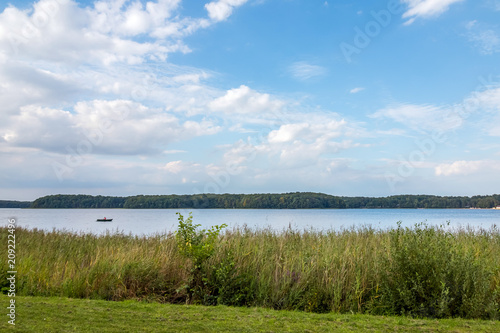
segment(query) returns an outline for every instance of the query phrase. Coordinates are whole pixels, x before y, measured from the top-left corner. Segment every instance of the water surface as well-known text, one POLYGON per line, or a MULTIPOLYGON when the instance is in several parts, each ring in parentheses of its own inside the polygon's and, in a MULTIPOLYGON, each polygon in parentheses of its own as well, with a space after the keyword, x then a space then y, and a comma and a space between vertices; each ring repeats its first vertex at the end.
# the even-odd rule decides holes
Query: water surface
POLYGON ((420 222, 425 222, 431 225, 440 225, 445 224, 449 221, 451 227, 465 226, 478 227, 488 229, 495 225, 500 225, 500 210, 438 209, 301 209, 297 210, 261 209, 103 209, 0 209, 0 220, 5 226, 10 218, 15 216, 18 225, 29 228, 66 230, 70 231, 100 234, 109 231, 113 232, 117 231, 139 235, 148 235, 167 232, 176 230, 177 222, 176 211, 187 217, 189 212, 193 213, 194 222, 205 227, 225 223, 232 227, 240 227, 245 225, 251 228, 271 228, 278 231, 291 227, 297 230, 311 229, 320 230, 338 230, 351 227, 368 226, 379 229, 384 229, 397 227, 397 222, 401 221, 403 226, 410 226, 420 222), (113 218, 112 222, 97 223, 96 218, 113 218))

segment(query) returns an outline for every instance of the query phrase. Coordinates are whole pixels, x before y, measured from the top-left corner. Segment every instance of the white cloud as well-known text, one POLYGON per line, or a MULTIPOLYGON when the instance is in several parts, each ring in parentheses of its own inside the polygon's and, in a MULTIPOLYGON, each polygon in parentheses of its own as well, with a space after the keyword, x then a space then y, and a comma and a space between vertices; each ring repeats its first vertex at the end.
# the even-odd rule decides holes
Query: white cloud
MULTIPOLYGON (((76 64, 88 63, 109 65, 117 62, 136 64, 149 60, 165 60, 170 52, 190 52, 189 47, 185 45, 182 39, 200 29, 206 28, 218 21, 201 18, 181 17, 178 13, 180 0, 162 0, 145 2, 124 0, 116 1, 106 0, 95 2, 93 7, 82 8, 72 0, 59 1, 51 0, 40 0, 33 5, 33 10, 20 10, 11 6, 6 8, 0 15, 0 54, 12 54, 20 58, 30 58, 39 61, 43 60, 64 63, 74 62, 76 64)), ((211 4, 222 4, 230 9, 224 13, 224 20, 231 14, 232 8, 243 5, 247 0, 222 0, 211 4)), ((209 10, 209 16, 214 15, 209 10)))
POLYGON ((388 119, 402 124, 407 127, 420 132, 436 131, 443 132, 457 129, 465 125, 481 124, 483 133, 486 132, 493 136, 497 136, 495 129, 497 128, 500 121, 500 92, 499 83, 494 81, 483 83, 482 91, 478 90, 472 93, 461 102, 453 105, 445 105, 441 106, 431 105, 399 104, 381 109, 368 116, 377 119, 388 119))
POLYGON ((336 114, 316 111, 306 113, 295 113, 290 115, 286 121, 265 135, 254 134, 246 140, 240 140, 234 143, 220 147, 224 154, 224 164, 239 173, 245 172, 245 177, 255 177, 262 180, 271 175, 280 176, 284 169, 303 170, 307 169, 314 174, 319 174, 326 171, 329 161, 339 157, 335 156, 343 151, 359 147, 366 146, 355 141, 365 135, 356 123, 352 123, 340 118, 336 114))
POLYGON ((178 76, 173 77, 173 81, 179 83, 192 83, 199 84, 201 79, 206 79, 210 76, 207 73, 203 72, 199 74, 198 73, 188 74, 176 75, 178 76))
POLYGON ((468 31, 467 33, 467 37, 470 42, 473 43, 476 48, 480 53, 485 55, 489 55, 500 52, 500 37, 497 32, 492 29, 483 29, 474 21, 467 23, 466 27, 468 31))
POLYGON ((487 160, 473 161, 468 161, 463 160, 459 161, 456 161, 452 163, 446 163, 440 164, 435 167, 435 174, 438 176, 453 176, 462 175, 464 176, 472 174, 481 172, 486 174, 500 170, 500 162, 498 161, 487 160))
POLYGON ((102 13, 97 9, 81 8, 71 1, 61 3, 49 0, 42 0, 35 3, 33 12, 19 10, 13 7, 6 8, 0 15, 0 30, 7 32, 0 35, 0 45, 3 51, 10 55, 14 55, 19 59, 33 59, 39 61, 47 61, 61 63, 87 63, 108 64, 116 62, 124 62, 129 64, 140 63, 146 59, 165 59, 168 53, 180 51, 185 52, 189 50, 180 40, 144 42, 136 41, 132 37, 149 31, 149 27, 143 28, 136 26, 127 29, 119 25, 121 17, 126 15, 128 9, 109 13, 102 13), (115 30, 102 25, 99 21, 112 23, 115 30), (57 8, 52 10, 51 15, 47 14, 46 8, 55 4, 57 8), (40 17, 46 17, 46 21, 36 24, 40 17))
POLYGON ((260 142, 253 144, 248 143, 246 144, 241 143, 238 145, 239 149, 231 148, 231 152, 232 162, 239 165, 249 160, 244 156, 259 156, 263 159, 260 163, 268 164, 264 161, 271 161, 275 160, 277 166, 284 167, 301 167, 307 165, 318 165, 322 159, 328 158, 329 155, 338 153, 340 151, 361 146, 351 140, 360 134, 354 129, 355 125, 349 124, 344 120, 336 120, 324 115, 314 114, 309 114, 306 121, 281 125, 278 129, 272 131, 264 138, 260 142))
MULTIPOLYGON (((464 105, 470 105, 470 107, 474 107, 478 109, 481 109, 485 111, 500 112, 500 87, 490 86, 486 90, 474 93, 470 96, 464 100, 464 105)), ((500 81, 496 84, 499 85, 500 81)))
POLYGON ((169 162, 162 167, 160 168, 171 173, 178 174, 188 169, 198 168, 202 166, 201 165, 197 163, 193 163, 181 161, 182 160, 176 160, 178 161, 173 161, 169 162))
POLYGON ((288 167, 300 167, 310 165, 316 165, 321 161, 321 157, 328 154, 335 154, 343 150, 344 150, 361 146, 351 140, 332 141, 326 140, 322 137, 317 140, 309 143, 301 141, 298 141, 281 149, 280 158, 280 165, 288 167))
POLYGON ((337 120, 331 120, 324 123, 313 123, 309 122, 305 123, 295 123, 282 125, 278 130, 274 130, 269 133, 268 137, 269 143, 282 143, 291 142, 297 140, 315 141, 319 139, 319 141, 324 141, 341 136, 346 127, 347 124, 345 120, 335 121, 337 120))
POLYGON ((111 127, 105 131, 102 143, 92 146, 92 154, 156 154, 163 151, 173 142, 189 138, 217 133, 221 130, 216 119, 189 118, 204 113, 206 106, 221 91, 203 84, 212 75, 206 71, 170 64, 163 61, 170 52, 188 52, 189 48, 183 43, 182 38, 215 22, 202 18, 181 17, 178 11, 180 0, 136 1, 96 1, 93 7, 81 7, 72 0, 42 0, 33 4, 33 10, 21 10, 11 6, 0 12, 0 111, 0 141, 11 147, 30 147, 47 152, 67 153, 67 146, 74 147, 86 139, 84 133, 98 130, 102 120, 114 119, 111 127), (174 25, 175 29, 168 33, 163 29, 174 25), (115 118, 124 110, 129 110, 125 116, 115 118))
MULTIPOLYGON (((21 10, 11 6, 0 13, 0 149, 2 154, 1 181, 12 179, 12 187, 23 185, 56 188, 53 182, 59 180, 53 166, 55 161, 65 167, 63 188, 93 188, 102 195, 112 187, 116 194, 138 190, 144 192, 144 184, 159 191, 174 191, 169 186, 186 191, 192 190, 184 184, 206 184, 228 170, 237 177, 231 184, 237 190, 237 184, 255 185, 255 178, 264 179, 269 168, 273 177, 282 176, 281 167, 300 168, 304 186, 315 175, 335 167, 334 156, 340 152, 361 145, 355 139, 359 133, 359 128, 330 113, 273 95, 254 90, 245 84, 227 91, 208 86, 207 80, 216 75, 206 70, 174 65, 165 61, 172 52, 191 52, 184 40, 186 36, 228 18, 235 9, 248 1, 241 0, 213 1, 206 5, 207 16, 199 18, 183 17, 179 0, 138 1, 104 0, 86 6, 71 0, 42 0, 35 3, 32 10, 21 10), (216 134, 229 129, 250 133, 248 140, 233 139, 239 132, 217 138, 228 144, 208 158, 190 154, 212 147, 200 137, 216 134), (49 19, 43 24, 30 26, 45 13, 49 19), (47 6, 56 3, 49 16, 47 6), (68 161, 76 158, 79 162, 69 165, 68 161), (181 147, 175 144, 180 141, 185 141, 181 147), (254 124, 266 124, 265 129, 254 124), (182 160, 176 155, 182 153, 182 160)), ((296 79, 305 80, 327 73, 325 68, 300 61, 292 66, 296 79)))
POLYGON ((462 104, 462 110, 464 118, 473 120, 482 133, 486 133, 491 136, 496 137, 500 136, 500 87, 498 87, 499 83, 491 82, 484 82, 489 85, 486 90, 476 92, 464 100, 462 104))
POLYGON ((283 143, 293 141, 304 132, 308 131, 310 125, 307 123, 300 123, 296 124, 290 124, 282 125, 278 130, 274 130, 269 133, 268 138, 270 143, 283 143))
POLYGON ((468 29, 471 29, 477 24, 477 20, 474 20, 467 22, 465 26, 467 30, 468 29))
POLYGON ((219 1, 214 1, 206 4, 205 7, 207 11, 209 16, 212 20, 217 22, 226 20, 232 13, 234 8, 238 7, 242 5, 249 0, 217 0, 219 1))
POLYGON ((211 110, 216 111, 223 112, 227 114, 243 114, 251 116, 261 113, 268 113, 277 112, 284 104, 284 102, 273 98, 268 94, 260 93, 251 89, 248 86, 242 85, 238 88, 230 89, 222 96, 215 99, 208 104, 208 106, 211 110))
POLYGON ((299 61, 301 62, 296 62, 289 66, 288 69, 289 73, 296 79, 301 81, 305 81, 311 79, 311 78, 325 75, 327 72, 326 68, 316 65, 314 65, 304 61, 299 61))
POLYGON ((38 148, 48 150, 63 149, 66 142, 70 141, 74 137, 75 127, 74 128, 75 117, 69 112, 61 110, 31 106, 22 107, 20 114, 11 118, 8 124, 4 124, 3 128, 0 127, 0 135, 10 146, 38 148))
POLYGON ((363 87, 357 87, 350 90, 351 95, 352 94, 355 94, 364 90, 366 89, 363 87))
POLYGON ((384 130, 380 130, 375 133, 386 136, 403 136, 407 134, 405 130, 397 128, 392 128, 394 129, 384 130))
POLYGON ((191 34, 201 28, 205 28, 211 25, 210 20, 203 18, 194 18, 188 17, 180 18, 177 14, 181 0, 168 0, 148 1, 144 5, 138 1, 134 2, 132 1, 122 0, 120 1, 104 1, 96 2, 93 9, 87 9, 91 18, 91 25, 94 30, 108 34, 131 37, 144 34, 160 39, 171 38, 180 38, 191 34))
POLYGON ((430 105, 401 104, 394 106, 379 110, 371 115, 369 117, 382 119, 385 118, 401 123, 417 131, 430 131, 435 130, 446 131, 457 127, 461 125, 461 119, 449 118, 447 117, 450 112, 449 108, 430 105))
POLYGON ((166 150, 161 153, 163 154, 171 154, 186 153, 186 151, 184 150, 166 150))
POLYGON ((84 154, 138 155, 159 154, 172 142, 204 135, 211 135, 220 131, 220 127, 208 120, 195 121, 189 120, 183 122, 173 115, 160 109, 152 109, 138 103, 124 100, 105 101, 101 100, 96 100, 89 102, 79 102, 74 107, 74 113, 62 110, 51 109, 34 106, 23 107, 20 114, 12 117, 7 125, 0 127, 0 135, 10 146, 28 147, 65 154, 72 153, 68 148, 76 150, 85 145, 84 154))
POLYGON ((409 19, 404 23, 408 25, 414 22, 418 17, 426 18, 438 16, 447 11, 452 4, 457 3, 464 0, 401 0, 402 2, 408 5, 408 10, 403 14, 403 18, 409 19))

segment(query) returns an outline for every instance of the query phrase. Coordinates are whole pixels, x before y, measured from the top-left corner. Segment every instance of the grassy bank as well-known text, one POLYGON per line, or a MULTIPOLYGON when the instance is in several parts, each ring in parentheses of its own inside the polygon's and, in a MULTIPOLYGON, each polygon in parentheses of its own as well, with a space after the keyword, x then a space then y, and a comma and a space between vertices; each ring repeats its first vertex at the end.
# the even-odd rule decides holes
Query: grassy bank
MULTIPOLYGON (((16 326, 12 327, 5 318, 0 323, 0 330, 23 332, 312 332, 452 332, 456 333, 475 332, 500 332, 500 321, 492 321, 457 319, 443 319, 439 320, 344 314, 315 314, 292 311, 276 311, 272 309, 218 306, 214 307, 175 305, 152 303, 148 304, 134 301, 112 302, 93 300, 84 300, 55 297, 16 297, 17 309, 16 326)), ((8 300, 6 296, 1 296, 0 304, 7 304, 8 300)))
MULTIPOLYGON (((282 231, 241 229, 229 230, 219 237, 213 254, 197 267, 188 259, 180 254, 175 236, 170 234, 147 237, 135 237, 121 234, 95 235, 16 229, 17 269, 17 294, 28 296, 57 296, 111 300, 135 299, 184 304, 251 306, 312 312, 363 313, 382 315, 407 315, 438 318, 451 317, 498 319, 500 314, 500 233, 498 229, 477 231, 465 229, 448 230, 420 225, 413 228, 398 228, 388 231, 381 231, 365 228, 323 232, 286 230, 282 231)), ((7 229, 0 228, 1 240, 7 245, 7 229)), ((7 259, 0 262, 1 273, 7 271, 7 259)))

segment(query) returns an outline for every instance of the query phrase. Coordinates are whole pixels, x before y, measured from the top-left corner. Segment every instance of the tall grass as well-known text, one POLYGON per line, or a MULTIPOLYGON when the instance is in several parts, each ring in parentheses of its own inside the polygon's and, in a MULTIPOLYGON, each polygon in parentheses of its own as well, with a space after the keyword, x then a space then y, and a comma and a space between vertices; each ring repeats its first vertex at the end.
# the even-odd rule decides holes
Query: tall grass
MULTIPOLYGON (((345 312, 387 314, 404 314, 426 317, 458 317, 499 319, 500 313, 500 231, 494 228, 487 230, 459 229, 449 230, 443 227, 433 227, 420 224, 412 228, 399 227, 384 231, 365 227, 323 232, 311 230, 298 231, 289 229, 279 232, 269 229, 253 230, 243 227, 225 231, 219 238, 213 254, 203 264, 203 283, 193 297, 188 297, 193 262, 179 253, 174 233, 142 237, 113 233, 100 236, 56 231, 28 230, 20 228, 16 229, 17 266, 17 293, 23 295, 60 296, 114 300, 137 299, 176 303, 222 304, 244 306, 261 306, 279 309, 290 309, 317 312, 345 312)), ((7 228, 0 228, 0 237, 6 245, 7 228)), ((7 271, 7 260, 1 260, 0 268, 3 275, 7 271)))

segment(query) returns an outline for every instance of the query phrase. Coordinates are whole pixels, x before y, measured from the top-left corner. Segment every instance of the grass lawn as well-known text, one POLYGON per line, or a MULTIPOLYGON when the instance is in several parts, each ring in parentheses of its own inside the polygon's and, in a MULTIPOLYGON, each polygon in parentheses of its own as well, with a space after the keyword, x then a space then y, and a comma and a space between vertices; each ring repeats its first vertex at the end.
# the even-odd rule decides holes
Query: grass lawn
POLYGON ((118 302, 52 297, 16 297, 16 327, 8 324, 7 309, 9 298, 3 294, 0 298, 4 314, 0 323, 0 331, 37 332, 210 332, 350 332, 354 331, 369 332, 500 332, 500 321, 490 321, 455 319, 434 320, 412 319, 401 317, 389 317, 364 315, 328 314, 319 314, 289 311, 278 311, 260 308, 241 308, 221 306, 208 307, 202 306, 175 305, 129 301, 118 302))

